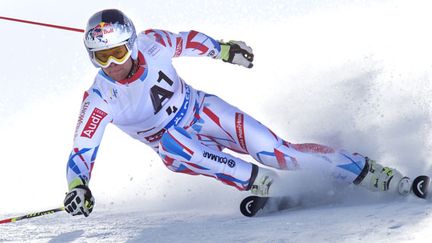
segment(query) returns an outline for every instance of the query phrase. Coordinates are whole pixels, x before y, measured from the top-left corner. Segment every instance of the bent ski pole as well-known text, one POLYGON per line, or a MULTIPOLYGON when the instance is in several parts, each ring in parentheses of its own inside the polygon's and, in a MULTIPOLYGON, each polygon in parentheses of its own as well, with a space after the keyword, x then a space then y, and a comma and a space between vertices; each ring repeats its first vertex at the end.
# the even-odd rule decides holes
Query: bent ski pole
POLYGON ((32 213, 22 216, 10 218, 8 219, 0 220, 0 224, 14 222, 25 219, 27 219, 40 216, 51 214, 65 210, 64 207, 61 207, 57 208, 44 211, 32 213))
POLYGON ((62 26, 50 24, 38 22, 31 21, 19 19, 6 17, 2 16, 0 16, 0 19, 12 21, 24 23, 38 25, 54 28, 55 28, 72 31, 79 32, 84 32, 84 30, 82 29, 68 27, 66 26, 62 26))

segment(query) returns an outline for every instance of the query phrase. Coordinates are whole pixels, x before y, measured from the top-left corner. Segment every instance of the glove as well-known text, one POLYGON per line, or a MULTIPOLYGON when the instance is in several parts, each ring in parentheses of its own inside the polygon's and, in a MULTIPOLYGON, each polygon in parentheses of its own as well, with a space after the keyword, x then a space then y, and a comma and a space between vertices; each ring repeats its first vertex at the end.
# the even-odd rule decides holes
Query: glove
POLYGON ((252 48, 246 45, 244 42, 240 41, 230 41, 226 43, 222 42, 219 42, 219 43, 221 47, 221 52, 220 54, 223 61, 243 66, 248 68, 252 68, 253 64, 252 63, 254 56, 252 52, 252 48))
POLYGON ((79 185, 71 190, 68 194, 67 192, 64 202, 65 211, 69 213, 74 216, 79 215, 83 215, 87 218, 92 211, 95 203, 95 200, 90 190, 87 186, 81 185, 79 185))

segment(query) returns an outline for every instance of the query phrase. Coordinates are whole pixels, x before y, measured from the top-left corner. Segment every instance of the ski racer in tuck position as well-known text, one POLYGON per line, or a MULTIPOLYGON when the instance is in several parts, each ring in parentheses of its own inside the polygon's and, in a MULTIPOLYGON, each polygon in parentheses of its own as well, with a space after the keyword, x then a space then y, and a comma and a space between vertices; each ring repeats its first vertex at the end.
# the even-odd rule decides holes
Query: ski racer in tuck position
POLYGON ((274 170, 256 165, 222 151, 227 149, 244 154, 248 154, 260 164, 279 170, 320 170, 333 177, 337 180, 362 185, 372 190, 389 191, 402 194, 408 194, 411 188, 411 181, 395 169, 385 167, 374 161, 359 154, 317 144, 293 144, 283 139, 252 117, 216 96, 193 88, 178 75, 172 63, 172 58, 185 56, 208 57, 243 66, 252 69, 253 56, 252 49, 241 41, 218 41, 202 33, 195 31, 181 32, 177 34, 162 30, 150 29, 137 34, 133 24, 129 18, 119 10, 109 9, 95 13, 89 20, 84 34, 84 43, 93 64, 100 69, 97 74, 91 87, 85 92, 75 133, 73 148, 67 163, 67 178, 69 191, 66 195, 64 202, 66 211, 72 215, 82 215, 87 216, 92 212, 95 202, 89 187, 89 181, 100 143, 107 124, 112 123, 126 133, 151 147, 160 157, 165 165, 172 171, 192 175, 205 175, 242 191, 250 190, 253 195, 268 196, 271 183, 278 177, 274 170))

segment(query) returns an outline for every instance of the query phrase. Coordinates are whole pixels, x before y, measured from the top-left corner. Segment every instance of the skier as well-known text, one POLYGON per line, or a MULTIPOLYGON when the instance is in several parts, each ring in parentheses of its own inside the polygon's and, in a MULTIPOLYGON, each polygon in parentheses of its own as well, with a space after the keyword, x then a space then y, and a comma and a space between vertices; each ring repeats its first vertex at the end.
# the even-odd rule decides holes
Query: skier
POLYGON ((395 169, 385 167, 362 155, 317 144, 292 144, 279 137, 268 128, 247 114, 218 97, 193 88, 179 77, 172 63, 172 58, 184 56, 208 57, 251 68, 254 57, 251 48, 241 41, 218 41, 198 31, 181 32, 177 34, 162 30, 151 29, 137 34, 131 20, 119 10, 109 9, 95 13, 89 20, 84 34, 84 43, 93 64, 100 69, 95 78, 92 86, 85 92, 75 133, 73 148, 67 164, 67 178, 69 191, 64 200, 65 209, 70 214, 87 216, 92 212, 95 202, 89 187, 89 182, 94 163, 105 128, 110 122, 126 133, 151 147, 157 153, 168 168, 173 171, 193 175, 203 175, 211 177, 242 191, 250 190, 252 194, 263 196, 269 195, 270 184, 278 177, 274 170, 257 165, 223 152, 224 149, 250 155, 260 164, 280 170, 294 170, 299 169, 320 170, 332 176, 337 180, 362 185, 372 190, 391 191, 405 195, 409 193, 411 185, 410 180, 395 169))

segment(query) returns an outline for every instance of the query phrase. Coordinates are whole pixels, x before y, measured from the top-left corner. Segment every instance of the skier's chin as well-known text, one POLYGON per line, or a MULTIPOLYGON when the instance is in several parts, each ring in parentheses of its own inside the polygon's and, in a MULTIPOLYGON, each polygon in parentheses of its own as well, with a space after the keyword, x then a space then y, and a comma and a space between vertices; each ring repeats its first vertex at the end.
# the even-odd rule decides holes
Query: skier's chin
POLYGON ((113 79, 117 81, 118 81, 122 80, 126 78, 128 73, 122 65, 114 65, 116 66, 111 66, 105 69, 104 70, 105 73, 113 79))
POLYGON ((117 81, 119 81, 125 79, 127 75, 127 73, 126 73, 120 68, 118 69, 114 69, 109 71, 108 75, 113 79, 117 81))

